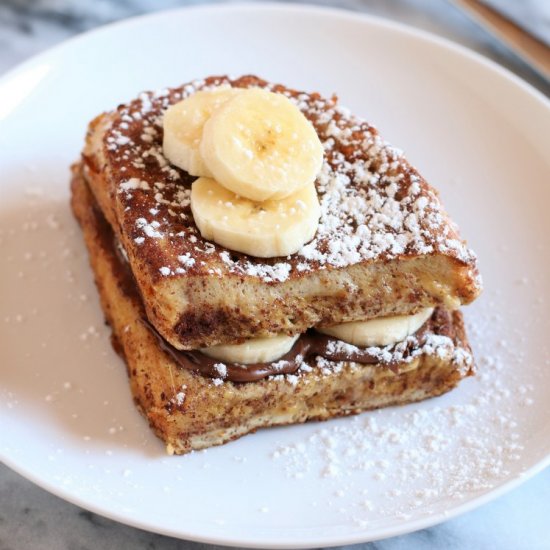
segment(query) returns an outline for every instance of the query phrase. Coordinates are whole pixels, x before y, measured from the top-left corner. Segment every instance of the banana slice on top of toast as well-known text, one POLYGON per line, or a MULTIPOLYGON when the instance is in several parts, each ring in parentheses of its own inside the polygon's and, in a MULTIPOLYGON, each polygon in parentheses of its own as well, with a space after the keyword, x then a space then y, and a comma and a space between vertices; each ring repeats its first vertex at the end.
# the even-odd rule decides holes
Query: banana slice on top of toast
POLYGON ((191 199, 191 208, 195 222, 203 237, 229 249, 257 257, 268 258, 293 254, 314 237, 321 212, 316 190, 313 183, 283 199, 257 202, 238 196, 210 178, 199 178, 192 184, 191 199))
POLYGON ((257 201, 262 201, 286 198, 302 188, 313 183, 321 168, 323 157, 323 148, 315 130, 299 109, 284 95, 255 88, 244 90, 214 112, 205 124, 200 145, 200 152, 213 177, 223 186, 241 196, 257 201))
POLYGON ((163 142, 163 153, 171 163, 184 170, 193 176, 204 176, 213 177, 201 155, 199 149, 205 124, 216 110, 242 90, 226 86, 210 90, 199 91, 185 99, 169 107, 164 115, 163 122, 164 133, 163 142))

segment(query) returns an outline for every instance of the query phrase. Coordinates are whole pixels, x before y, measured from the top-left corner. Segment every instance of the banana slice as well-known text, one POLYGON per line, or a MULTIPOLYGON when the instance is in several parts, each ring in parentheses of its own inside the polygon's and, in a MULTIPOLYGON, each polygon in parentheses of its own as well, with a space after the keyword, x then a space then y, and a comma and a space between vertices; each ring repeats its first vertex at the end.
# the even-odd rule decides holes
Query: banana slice
POLYGON ((433 308, 426 308, 416 314, 407 316, 394 316, 360 322, 350 322, 328 327, 317 327, 318 331, 331 336, 360 347, 377 346, 385 346, 399 342, 415 332, 429 319, 433 312, 433 308))
POLYGON ((224 188, 214 180, 209 178, 199 178, 192 184, 191 199, 191 207, 195 222, 204 238, 215 242, 228 249, 263 258, 289 255, 296 252, 315 235, 320 215, 320 207, 315 187, 313 183, 284 199, 259 203, 238 196, 224 188))
POLYGON ((226 86, 211 90, 198 92, 168 108, 164 115, 163 122, 164 131, 163 146, 164 156, 173 164, 181 168, 194 176, 212 176, 210 171, 200 155, 199 147, 203 132, 203 125, 218 108, 242 90, 226 86))
POLYGON ((241 344, 233 345, 219 345, 201 349, 202 353, 221 361, 244 364, 263 363, 271 362, 276 360, 290 351, 299 336, 277 335, 279 336, 253 339, 248 340, 241 344))
POLYGON ((284 95, 255 88, 244 90, 214 112, 205 124, 199 151, 213 176, 222 186, 241 196, 257 201, 286 198, 300 189, 313 183, 322 165, 323 148, 314 128, 297 107, 284 95))

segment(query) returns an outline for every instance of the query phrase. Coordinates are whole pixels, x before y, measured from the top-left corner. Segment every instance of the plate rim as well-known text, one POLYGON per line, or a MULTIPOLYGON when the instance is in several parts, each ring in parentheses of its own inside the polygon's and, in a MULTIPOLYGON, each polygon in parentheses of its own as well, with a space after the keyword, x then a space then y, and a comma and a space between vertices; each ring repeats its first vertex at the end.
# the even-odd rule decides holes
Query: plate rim
MULTIPOLYGON (((432 46, 458 55, 499 76, 502 82, 517 88, 534 100, 550 115, 550 99, 532 85, 505 67, 479 53, 449 39, 413 26, 375 15, 352 11, 347 9, 307 4, 290 4, 274 2, 251 3, 237 2, 233 3, 214 3, 173 8, 135 16, 105 24, 65 40, 33 56, 12 68, 0 76, 0 90, 17 75, 64 50, 70 50, 74 44, 92 39, 102 34, 115 32, 117 28, 145 25, 156 19, 162 20, 168 17, 183 17, 190 12, 204 12, 203 16, 207 17, 209 12, 219 11, 268 13, 275 11, 283 13, 293 12, 314 16, 331 16, 338 17, 345 22, 359 22, 401 34, 413 40, 420 40, 432 46)), ((247 548, 308 548, 363 543, 406 534, 435 525, 463 514, 487 503, 510 491, 550 466, 550 454, 534 463, 519 475, 513 477, 491 490, 450 509, 410 521, 404 521, 401 525, 374 529, 359 529, 353 533, 319 538, 308 538, 307 542, 287 542, 276 544, 257 537, 242 539, 213 536, 192 532, 160 527, 146 521, 135 521, 130 515, 87 503, 84 498, 64 492, 62 487, 18 466, 15 459, 8 457, 0 448, 0 461, 12 470, 39 487, 72 504, 125 525, 171 537, 204 543, 247 548)), ((18 105, 25 103, 25 98, 18 105)))
POLYGON ((199 535, 192 532, 183 533, 182 531, 168 528, 163 528, 144 522, 136 521, 127 515, 113 511, 106 512, 103 508, 87 503, 76 496, 64 494, 60 487, 52 482, 45 481, 32 473, 18 468, 16 462, 2 459, 2 463, 25 479, 58 498, 100 516, 137 529, 177 539, 200 543, 238 548, 257 548, 278 550, 285 549, 308 549, 340 546, 372 542, 405 535, 427 528, 435 526, 462 515, 494 500, 513 490, 550 466, 550 454, 546 458, 492 490, 449 510, 445 510, 413 521, 403 521, 403 528, 386 527, 370 530, 358 530, 354 533, 346 536, 311 538, 306 542, 286 542, 281 544, 271 543, 259 538, 239 539, 229 539, 219 536, 199 535))

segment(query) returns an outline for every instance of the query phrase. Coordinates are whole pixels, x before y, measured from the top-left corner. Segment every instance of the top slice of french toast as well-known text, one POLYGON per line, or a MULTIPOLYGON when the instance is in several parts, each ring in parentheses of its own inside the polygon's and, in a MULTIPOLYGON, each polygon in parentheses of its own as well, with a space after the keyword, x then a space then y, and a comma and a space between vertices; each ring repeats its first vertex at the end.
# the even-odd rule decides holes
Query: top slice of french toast
POLYGON ((474 254, 469 250, 443 208, 436 193, 398 151, 381 139, 376 129, 338 105, 336 97, 328 99, 269 83, 251 75, 232 80, 227 77, 212 77, 172 89, 146 93, 91 122, 79 168, 126 253, 150 321, 175 348, 192 349, 280 333, 303 333, 308 327, 414 312, 421 308, 439 305, 452 308, 471 302, 482 290, 474 254), (261 87, 288 96, 314 125, 325 150, 322 169, 315 182, 322 210, 316 237, 291 256, 266 259, 235 252, 203 239, 194 222, 190 206, 191 176, 169 164, 162 152, 164 110, 197 91, 228 84, 235 87, 261 87))

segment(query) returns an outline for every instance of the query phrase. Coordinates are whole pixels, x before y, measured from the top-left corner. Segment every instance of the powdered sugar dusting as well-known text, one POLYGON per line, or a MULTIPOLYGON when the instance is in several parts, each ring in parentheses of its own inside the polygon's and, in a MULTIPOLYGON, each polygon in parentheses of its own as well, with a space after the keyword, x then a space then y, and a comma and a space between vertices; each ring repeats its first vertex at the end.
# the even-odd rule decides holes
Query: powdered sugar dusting
POLYGON ((144 190, 150 190, 150 186, 146 181, 140 180, 137 178, 132 178, 126 181, 122 181, 119 185, 119 192, 121 192, 139 189, 144 190))
MULTIPOLYGON (((299 492, 301 483, 308 484, 315 480, 327 488, 334 487, 336 497, 345 497, 346 507, 341 509, 337 498, 326 502, 334 514, 352 518, 357 528, 371 527, 395 517, 405 520, 442 509, 442 501, 448 509, 490 490, 508 479, 523 458, 524 446, 521 435, 526 430, 517 414, 518 403, 524 407, 532 406, 535 386, 524 381, 521 367, 503 377, 505 364, 511 361, 505 345, 500 351, 490 336, 499 330, 499 319, 491 312, 483 314, 478 317, 470 328, 477 350, 479 375, 463 381, 458 389, 447 395, 415 405, 366 413, 355 418, 319 426, 304 438, 296 438, 274 447, 271 457, 286 477, 295 480, 299 492), (367 480, 365 484, 357 485, 358 475, 367 480), (369 486, 368 491, 360 487, 369 486)), ((449 353, 444 337, 433 336, 425 343, 437 353, 449 353)), ((522 361, 522 357, 513 357, 519 366, 522 361)))
MULTIPOLYGON (((138 100, 119 108, 118 118, 107 133, 108 153, 113 164, 130 170, 132 177, 120 178, 118 185, 118 197, 125 213, 145 200, 155 220, 171 229, 161 266, 170 268, 170 274, 186 272, 192 267, 195 272, 205 271, 217 275, 232 273, 256 277, 267 283, 285 282, 294 272, 301 273, 319 269, 346 267, 360 262, 436 252, 454 257, 465 263, 473 263, 475 257, 456 233, 454 225, 449 221, 436 195, 406 161, 401 152, 382 140, 375 129, 335 103, 334 99, 323 99, 315 94, 293 94, 281 89, 316 127, 325 151, 324 162, 316 183, 321 206, 321 215, 316 236, 291 258, 259 259, 230 254, 222 248, 203 240, 193 221, 190 206, 190 178, 169 164, 162 152, 162 115, 169 106, 201 89, 212 88, 230 83, 226 77, 211 82, 195 81, 179 89, 140 94, 138 100), (216 255, 207 262, 182 263, 178 260, 187 253, 195 257, 216 251, 216 255)), ((136 236, 145 240, 159 238, 160 230, 151 226, 153 219, 140 227, 142 233, 136 236)), ((277 91, 277 86, 267 85, 269 89, 277 91)), ((232 205, 228 203, 228 216, 232 205)))
POLYGON ((345 423, 336 423, 318 428, 306 441, 276 448, 272 456, 283 468, 287 476, 300 480, 314 476, 327 483, 335 482, 345 496, 355 504, 348 511, 359 526, 363 522, 369 523, 385 517, 399 516, 403 518, 422 509, 427 511, 442 499, 458 503, 468 495, 488 490, 509 474, 509 464, 519 460, 523 447, 518 441, 517 425, 512 415, 494 410, 494 401, 502 399, 505 391, 500 387, 481 400, 472 399, 463 404, 438 405, 436 400, 419 410, 368 413, 345 423), (370 504, 365 510, 365 496, 356 494, 357 490, 350 481, 360 473, 371 481, 370 504), (494 435, 494 428, 509 430, 509 437, 504 441, 494 435), (312 466, 311 456, 322 457, 321 461, 315 461, 316 471, 312 466), (488 422, 480 422, 480 415, 489 416, 488 422))

